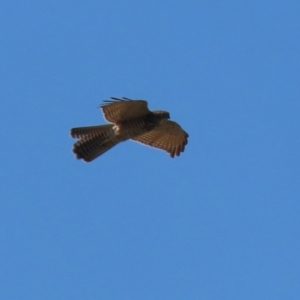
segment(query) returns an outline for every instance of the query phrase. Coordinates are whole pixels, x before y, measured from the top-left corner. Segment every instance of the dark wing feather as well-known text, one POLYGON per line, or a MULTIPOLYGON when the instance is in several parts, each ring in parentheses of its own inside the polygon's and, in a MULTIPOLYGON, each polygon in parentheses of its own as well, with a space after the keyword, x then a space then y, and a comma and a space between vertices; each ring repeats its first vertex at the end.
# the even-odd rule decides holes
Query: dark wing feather
POLYGON ((147 101, 141 100, 133 100, 123 97, 122 99, 111 97, 112 100, 104 100, 104 104, 101 107, 105 118, 108 122, 115 123, 119 123, 133 119, 141 117, 149 113, 148 105, 147 101))
POLYGON ((152 130, 146 133, 137 136, 132 139, 141 143, 157 148, 164 150, 168 152, 172 158, 176 155, 179 156, 181 152, 184 152, 185 146, 188 142, 188 135, 180 126, 180 125, 173 121, 167 120, 169 121, 164 122, 157 126, 152 130))

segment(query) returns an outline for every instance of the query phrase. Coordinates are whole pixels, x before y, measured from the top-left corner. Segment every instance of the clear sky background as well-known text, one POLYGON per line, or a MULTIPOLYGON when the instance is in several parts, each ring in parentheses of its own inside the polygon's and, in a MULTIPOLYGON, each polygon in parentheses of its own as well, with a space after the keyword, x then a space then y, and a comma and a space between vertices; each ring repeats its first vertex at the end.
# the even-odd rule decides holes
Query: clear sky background
POLYGON ((295 1, 68 1, 0 1, 0 60, 1 64, 0 113, 1 146, 0 151, 0 299, 160 299, 300 299, 300 63, 300 1, 295 1), (74 141, 69 134, 70 128, 105 123, 98 106, 111 96, 147 99, 150 109, 164 109, 191 135, 185 151, 179 158, 171 159, 167 153, 129 141, 121 144, 91 163, 76 160, 71 150, 74 141))

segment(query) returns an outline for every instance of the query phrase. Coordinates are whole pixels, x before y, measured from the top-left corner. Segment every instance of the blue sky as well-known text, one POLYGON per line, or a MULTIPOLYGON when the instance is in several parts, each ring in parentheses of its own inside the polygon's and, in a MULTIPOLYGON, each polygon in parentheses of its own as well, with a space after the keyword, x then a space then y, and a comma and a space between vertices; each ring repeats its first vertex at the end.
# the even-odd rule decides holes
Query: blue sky
POLYGON ((300 81, 300 1, 134 1, 1 1, 0 6, 1 69, 0 110, 1 117, 0 180, 1 205, 0 214, 0 299, 298 299, 300 295, 300 145, 299 141, 300 81), (179 158, 172 159, 164 152, 129 141, 119 145, 91 163, 76 160, 71 150, 74 141, 69 134, 70 128, 105 123, 98 106, 111 96, 147 99, 150 108, 168 110, 172 117, 191 135, 186 150, 179 158))

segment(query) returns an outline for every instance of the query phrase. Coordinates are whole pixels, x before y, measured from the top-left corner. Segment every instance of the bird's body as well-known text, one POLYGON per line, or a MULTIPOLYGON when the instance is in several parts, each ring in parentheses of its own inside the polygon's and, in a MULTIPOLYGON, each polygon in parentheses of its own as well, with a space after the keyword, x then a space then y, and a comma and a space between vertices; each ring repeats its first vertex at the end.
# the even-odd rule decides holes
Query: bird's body
POLYGON ((119 99, 112 97, 112 100, 108 100, 101 106, 105 119, 113 124, 74 128, 71 131, 71 137, 80 139, 74 144, 73 151, 78 159, 82 159, 88 162, 103 154, 114 146, 123 141, 130 139, 158 148, 165 150, 170 153, 171 157, 178 156, 184 151, 184 147, 187 143, 188 134, 176 123, 169 120, 170 116, 168 112, 164 111, 151 111, 148 109, 147 102, 143 100, 133 100, 126 98, 119 99))

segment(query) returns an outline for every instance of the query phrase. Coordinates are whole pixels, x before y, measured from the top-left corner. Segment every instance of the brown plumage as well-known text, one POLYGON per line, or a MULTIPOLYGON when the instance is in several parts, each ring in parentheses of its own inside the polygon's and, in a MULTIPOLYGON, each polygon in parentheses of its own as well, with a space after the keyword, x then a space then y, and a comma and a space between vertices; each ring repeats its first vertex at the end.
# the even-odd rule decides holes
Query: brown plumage
POLYGON ((121 99, 112 97, 111 100, 105 100, 101 106, 105 119, 112 124, 75 128, 71 129, 71 137, 80 139, 74 144, 73 151, 78 159, 82 159, 87 162, 91 161, 104 153, 120 142, 130 139, 137 141, 144 144, 164 150, 168 152, 172 158, 176 155, 178 156, 183 152, 189 136, 176 122, 168 120, 170 117, 169 113, 165 111, 149 111, 147 101, 141 100, 132 100, 124 97, 121 99))

